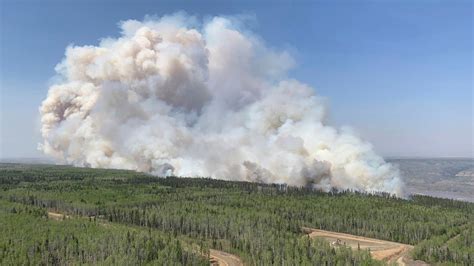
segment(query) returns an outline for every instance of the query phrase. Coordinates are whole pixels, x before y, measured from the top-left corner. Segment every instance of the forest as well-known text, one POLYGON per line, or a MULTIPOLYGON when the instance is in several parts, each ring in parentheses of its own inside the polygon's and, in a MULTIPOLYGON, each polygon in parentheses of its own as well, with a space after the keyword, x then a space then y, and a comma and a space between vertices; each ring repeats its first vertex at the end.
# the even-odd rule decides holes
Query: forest
POLYGON ((221 250, 239 256, 246 265, 382 265, 386 262, 374 260, 368 250, 332 246, 326 240, 305 238, 304 227, 333 231, 415 245, 412 253, 413 259, 439 265, 474 265, 474 203, 417 195, 405 200, 385 193, 365 193, 335 190, 326 192, 304 187, 292 187, 280 184, 266 184, 217 180, 205 178, 168 177, 162 178, 132 171, 96 169, 49 165, 0 164, 0 265, 56 265, 75 264, 139 265, 209 265, 209 249, 221 250), (48 211, 63 215, 58 219, 48 218, 48 211))

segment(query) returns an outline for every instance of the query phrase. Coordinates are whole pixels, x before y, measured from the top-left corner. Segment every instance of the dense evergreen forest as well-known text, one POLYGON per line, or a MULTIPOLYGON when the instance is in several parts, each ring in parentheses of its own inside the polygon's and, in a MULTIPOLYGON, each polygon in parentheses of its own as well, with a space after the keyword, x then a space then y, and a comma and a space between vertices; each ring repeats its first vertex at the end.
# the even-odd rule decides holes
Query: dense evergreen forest
POLYGON ((307 188, 288 187, 284 185, 215 180, 206 178, 160 178, 132 171, 77 168, 67 166, 0 164, 0 265, 20 265, 108 264, 119 265, 208 265, 209 248, 225 251, 239 256, 247 265, 376 265, 384 263, 371 258, 368 250, 354 250, 344 247, 335 248, 325 241, 306 237, 301 227, 308 227, 347 233, 415 245, 412 258, 435 264, 452 265, 474 265, 474 204, 465 202, 421 196, 404 199, 381 193, 376 195, 347 191, 322 192, 307 188), (48 219, 47 211, 60 213, 65 216, 60 220, 48 219))

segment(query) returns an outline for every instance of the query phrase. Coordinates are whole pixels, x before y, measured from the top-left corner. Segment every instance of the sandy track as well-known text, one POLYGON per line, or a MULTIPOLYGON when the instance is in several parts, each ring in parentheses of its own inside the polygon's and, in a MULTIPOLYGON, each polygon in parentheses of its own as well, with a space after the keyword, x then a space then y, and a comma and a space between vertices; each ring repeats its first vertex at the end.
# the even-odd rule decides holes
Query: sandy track
POLYGON ((242 266, 243 264, 241 260, 236 256, 222 251, 211 249, 210 250, 210 259, 211 265, 228 266, 242 266))
POLYGON ((410 256, 410 252, 413 248, 413 246, 400 243, 376 239, 329 231, 309 228, 304 228, 302 229, 312 238, 318 237, 326 239, 331 243, 335 243, 339 240, 340 244, 348 246, 354 249, 360 248, 361 249, 369 249, 371 254, 374 259, 381 260, 391 263, 395 263, 399 265, 429 265, 420 261, 413 261, 410 256))
POLYGON ((59 221, 61 220, 71 218, 67 215, 65 215, 61 213, 54 212, 48 211, 47 214, 49 219, 51 219, 59 221))

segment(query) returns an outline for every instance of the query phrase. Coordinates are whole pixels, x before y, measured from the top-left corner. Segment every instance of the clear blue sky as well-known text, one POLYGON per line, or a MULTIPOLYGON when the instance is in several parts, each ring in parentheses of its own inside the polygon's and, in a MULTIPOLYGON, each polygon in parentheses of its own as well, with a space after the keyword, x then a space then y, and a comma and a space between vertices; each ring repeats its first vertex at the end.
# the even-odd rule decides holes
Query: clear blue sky
POLYGON ((319 94, 328 98, 331 110, 331 121, 338 126, 349 125, 355 128, 363 138, 373 143, 376 150, 385 156, 473 156, 473 5, 471 1, 315 1, 311 2, 295 1, 238 1, 234 2, 214 1, 41 1, 1 0, 1 55, 1 125, 0 158, 25 157, 38 157, 37 145, 40 141, 38 115, 38 107, 46 95, 50 78, 54 75, 54 66, 62 59, 66 45, 73 43, 77 45, 96 44, 100 38, 119 35, 117 24, 120 20, 141 19, 146 15, 162 15, 182 11, 201 17, 220 15, 251 14, 257 18, 251 29, 263 38, 269 46, 290 51, 298 63, 290 76, 313 86, 319 94))

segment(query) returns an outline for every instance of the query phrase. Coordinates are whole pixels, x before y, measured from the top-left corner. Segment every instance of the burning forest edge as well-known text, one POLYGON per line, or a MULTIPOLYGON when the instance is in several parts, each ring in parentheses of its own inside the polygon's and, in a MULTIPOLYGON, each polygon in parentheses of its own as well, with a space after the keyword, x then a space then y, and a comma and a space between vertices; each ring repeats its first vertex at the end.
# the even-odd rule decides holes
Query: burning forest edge
POLYGON ((366 191, 381 191, 404 196, 404 186, 398 169, 385 161, 374 150, 371 144, 363 140, 350 128, 335 128, 329 123, 326 100, 318 95, 312 87, 286 76, 295 63, 289 52, 273 49, 254 33, 245 28, 245 22, 235 17, 215 17, 203 23, 195 23, 196 19, 183 13, 159 17, 148 17, 142 21, 128 20, 120 22, 120 37, 102 39, 97 46, 67 46, 64 59, 56 67, 57 76, 40 108, 42 142, 38 148, 59 162, 80 166, 137 170, 161 176, 169 175, 186 176, 209 176, 220 179, 255 181, 269 183, 284 183, 297 186, 311 185, 327 191, 332 188, 366 191))

